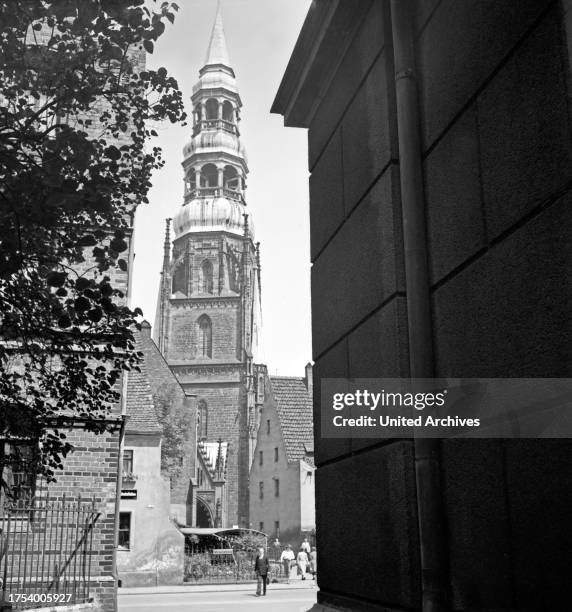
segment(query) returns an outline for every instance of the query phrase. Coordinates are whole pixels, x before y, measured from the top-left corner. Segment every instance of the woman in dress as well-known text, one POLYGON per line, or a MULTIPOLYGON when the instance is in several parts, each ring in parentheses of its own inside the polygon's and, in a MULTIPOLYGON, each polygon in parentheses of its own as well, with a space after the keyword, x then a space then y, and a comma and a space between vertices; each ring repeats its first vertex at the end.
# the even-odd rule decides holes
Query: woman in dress
POLYGON ((302 577, 302 581, 306 579, 306 572, 308 564, 308 556, 305 550, 301 549, 297 556, 297 563, 298 569, 302 577))

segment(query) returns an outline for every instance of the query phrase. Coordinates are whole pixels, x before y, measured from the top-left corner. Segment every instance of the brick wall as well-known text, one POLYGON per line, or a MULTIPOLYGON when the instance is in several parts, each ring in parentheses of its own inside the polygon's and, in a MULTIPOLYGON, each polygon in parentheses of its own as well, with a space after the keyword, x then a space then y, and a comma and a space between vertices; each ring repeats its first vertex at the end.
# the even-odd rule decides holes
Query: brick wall
POLYGON ((95 501, 95 510, 101 514, 94 526, 92 540, 90 593, 98 599, 104 612, 111 612, 115 610, 116 585, 113 575, 114 523, 116 484, 119 447, 119 432, 97 435, 77 428, 67 431, 67 438, 75 447, 73 452, 65 459, 62 473, 58 474, 56 483, 52 483, 41 491, 41 495, 58 500, 78 498, 95 501))

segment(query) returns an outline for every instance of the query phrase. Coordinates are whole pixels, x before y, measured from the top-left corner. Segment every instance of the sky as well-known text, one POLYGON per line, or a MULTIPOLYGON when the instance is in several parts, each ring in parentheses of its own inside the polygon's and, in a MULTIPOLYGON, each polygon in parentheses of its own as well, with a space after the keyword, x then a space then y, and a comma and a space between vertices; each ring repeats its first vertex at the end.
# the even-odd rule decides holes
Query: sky
MULTIPOLYGON (((303 376, 305 364, 311 359, 309 226, 307 145, 306 129, 284 128, 282 116, 269 114, 271 106, 310 4, 310 0, 222 0, 222 14, 227 44, 243 105, 241 115, 241 141, 246 147, 250 172, 247 178, 246 203, 255 227, 255 240, 261 242, 262 307, 264 360, 271 374, 303 376)), ((149 195, 150 203, 138 206, 135 224, 135 254, 132 291, 132 307, 139 306, 150 323, 154 323, 164 240, 165 218, 174 216, 183 202, 182 148, 191 138, 191 126, 172 126, 166 123, 156 127, 160 137, 151 142, 161 146, 166 163, 153 177, 153 187, 149 195)), ((200 69, 203 65, 216 12, 216 0, 178 0, 179 11, 174 22, 156 43, 154 53, 148 56, 147 65, 153 68, 164 66, 177 80, 184 97, 187 113, 191 110, 190 97, 200 69)))

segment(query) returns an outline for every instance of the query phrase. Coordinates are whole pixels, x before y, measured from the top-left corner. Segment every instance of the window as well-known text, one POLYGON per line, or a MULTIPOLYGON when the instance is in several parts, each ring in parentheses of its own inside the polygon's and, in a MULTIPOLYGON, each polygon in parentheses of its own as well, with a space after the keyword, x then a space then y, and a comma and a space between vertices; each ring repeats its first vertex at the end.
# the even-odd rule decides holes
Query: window
POLYGON ((119 527, 118 548, 125 550, 130 550, 131 513, 129 512, 120 512, 119 521, 119 527))
POLYGON ((264 530, 264 523, 262 520, 259 524, 259 531, 263 532, 264 530))
POLYGON ((123 451, 123 474, 133 474, 133 450, 127 450, 127 449, 123 451))
POLYGON ((208 425, 208 407, 207 403, 203 398, 198 402, 197 425, 197 435, 199 440, 206 439, 207 435, 208 425))
POLYGON ((213 268, 212 263, 208 260, 204 260, 201 266, 201 289, 202 293, 213 294, 213 268))
POLYGON ((274 461, 277 462, 278 462, 279 458, 279 451, 278 447, 275 447, 274 450, 274 461))
POLYGON ((261 480, 261 482, 259 482, 259 499, 263 499, 264 497, 264 484, 261 480))
POLYGON ((263 451, 259 451, 259 465, 262 466, 263 464, 263 451))
POLYGON ((267 434, 270 434, 270 420, 267 420, 267 434))
POLYGON ((7 489, 0 488, 0 503, 4 502, 7 496, 10 501, 15 501, 25 503, 31 501, 35 495, 36 479, 35 443, 28 441, 19 440, 17 444, 7 442, 3 443, 3 470, 2 477, 7 489))
POLYGON ((278 538, 279 538, 280 534, 280 525, 279 521, 275 521, 275 537, 278 538))
POLYGON ((212 357, 212 324, 210 319, 207 315, 203 315, 197 320, 198 334, 198 352, 203 357, 212 357))
POLYGON ((276 478, 274 480, 274 491, 275 497, 279 497, 280 491, 279 480, 280 479, 276 478))

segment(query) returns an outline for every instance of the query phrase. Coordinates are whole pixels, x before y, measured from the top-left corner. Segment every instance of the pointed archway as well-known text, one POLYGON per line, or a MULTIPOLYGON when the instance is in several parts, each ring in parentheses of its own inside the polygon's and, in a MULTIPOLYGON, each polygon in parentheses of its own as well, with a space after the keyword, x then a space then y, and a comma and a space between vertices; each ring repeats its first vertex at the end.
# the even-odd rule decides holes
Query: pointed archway
POLYGON ((196 522, 196 526, 203 528, 211 528, 214 526, 212 516, 210 511, 207 505, 204 501, 197 497, 196 522))

